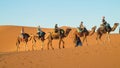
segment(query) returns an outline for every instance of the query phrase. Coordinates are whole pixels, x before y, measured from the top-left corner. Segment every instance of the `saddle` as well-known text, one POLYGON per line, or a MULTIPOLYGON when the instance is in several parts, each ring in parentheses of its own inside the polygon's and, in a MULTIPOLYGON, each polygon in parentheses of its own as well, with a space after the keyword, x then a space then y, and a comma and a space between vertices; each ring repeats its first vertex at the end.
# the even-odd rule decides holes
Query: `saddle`
POLYGON ((59 29, 58 31, 53 33, 53 35, 55 38, 59 38, 59 36, 62 37, 64 37, 64 30, 63 29, 59 29))
POLYGON ((25 33, 21 33, 20 36, 20 38, 25 39, 25 33))
POLYGON ((80 34, 81 33, 88 31, 87 30, 86 28, 79 28, 78 26, 77 30, 80 34))
POLYGON ((20 38, 24 39, 28 39, 26 38, 30 37, 30 35, 26 33, 21 33, 20 36, 20 38))
POLYGON ((104 32, 111 30, 110 24, 108 23, 104 24, 101 24, 101 25, 100 29, 104 32))
POLYGON ((36 34, 40 37, 38 38, 44 37, 44 36, 46 33, 42 31, 40 32, 39 32, 36 34))
POLYGON ((108 22, 105 26, 106 31, 112 30, 111 29, 111 28, 109 23, 108 22))
POLYGON ((111 30, 110 24, 108 23, 104 24, 101 24, 99 30, 103 32, 103 33, 108 32, 111 30))

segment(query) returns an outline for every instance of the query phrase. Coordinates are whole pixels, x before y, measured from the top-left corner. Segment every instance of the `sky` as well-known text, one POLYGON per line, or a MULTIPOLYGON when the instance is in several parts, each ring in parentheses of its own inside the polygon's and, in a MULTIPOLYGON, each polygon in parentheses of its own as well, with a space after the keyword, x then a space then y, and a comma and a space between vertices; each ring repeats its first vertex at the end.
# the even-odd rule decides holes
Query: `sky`
MULTIPOLYGON (((84 23, 84 25, 89 31, 91 28, 91 27, 95 26, 99 27, 101 23, 102 16, 105 16, 107 22, 112 26, 116 22, 120 23, 120 0, 58 0, 60 1, 56 0, 0 0, 0 25, 10 25, 27 26, 31 26, 35 27, 39 25, 42 27, 47 28, 54 28, 54 25, 57 24, 58 24, 59 27, 62 26, 78 27, 81 21, 85 22, 84 23)), ((114 31, 117 32, 118 32, 119 27, 114 31)))

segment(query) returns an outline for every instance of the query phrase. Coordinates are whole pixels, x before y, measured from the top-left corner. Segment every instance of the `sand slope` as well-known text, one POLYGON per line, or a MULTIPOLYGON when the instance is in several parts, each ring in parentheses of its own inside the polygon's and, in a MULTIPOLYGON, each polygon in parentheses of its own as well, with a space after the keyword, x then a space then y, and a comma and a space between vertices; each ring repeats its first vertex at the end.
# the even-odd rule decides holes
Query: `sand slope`
MULTIPOLYGON (((0 68, 120 68, 120 35, 118 34, 111 34, 110 37, 111 39, 110 44, 107 40, 106 43, 104 45, 101 43, 97 44, 94 42, 96 42, 95 38, 96 34, 95 34, 92 36, 88 37, 88 47, 85 42, 82 47, 80 47, 74 48, 74 46, 73 41, 72 43, 74 29, 71 31, 67 38, 64 39, 65 43, 65 49, 58 49, 58 40, 53 41, 53 47, 55 47, 55 50, 48 50, 46 49, 47 39, 45 42, 45 46, 43 51, 40 50, 40 44, 41 43, 37 42, 37 51, 31 51, 31 41, 28 43, 29 47, 28 45, 30 51, 24 52, 24 51, 24 47, 22 43, 21 46, 21 51, 23 51, 23 52, 13 52, 16 51, 16 45, 15 47, 16 38, 19 34, 20 32, 21 26, 0 26, 0 68), (3 53, 6 52, 8 53, 3 53)), ((36 33, 36 29, 33 27, 25 27, 25 31, 30 34, 32 33, 34 34, 36 33)), ((52 31, 52 29, 44 28, 43 30, 46 32, 52 31)), ((101 38, 104 40, 105 35, 101 38)), ((61 27, 65 29, 67 27, 61 27)))

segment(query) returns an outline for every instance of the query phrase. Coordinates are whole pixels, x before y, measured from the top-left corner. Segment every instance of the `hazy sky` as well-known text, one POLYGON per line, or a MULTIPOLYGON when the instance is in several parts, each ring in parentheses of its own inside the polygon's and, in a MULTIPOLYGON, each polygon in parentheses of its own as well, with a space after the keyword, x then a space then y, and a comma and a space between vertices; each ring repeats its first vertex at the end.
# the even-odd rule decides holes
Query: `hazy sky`
MULTIPOLYGON (((36 26, 41 25, 39 26, 47 28, 46 27, 50 28, 55 26, 53 25, 57 23, 60 26, 67 26, 78 27, 80 23, 80 21, 83 21, 87 29, 89 29, 93 26, 96 25, 98 28, 101 22, 101 17, 104 16, 105 16, 108 23, 110 23, 110 24, 112 27, 115 22, 119 22, 120 24, 120 0, 58 0, 60 1, 56 0, 0 0, 0 25, 13 25, 32 26, 36 26)), ((117 33, 118 31, 118 27, 116 31, 117 33)))

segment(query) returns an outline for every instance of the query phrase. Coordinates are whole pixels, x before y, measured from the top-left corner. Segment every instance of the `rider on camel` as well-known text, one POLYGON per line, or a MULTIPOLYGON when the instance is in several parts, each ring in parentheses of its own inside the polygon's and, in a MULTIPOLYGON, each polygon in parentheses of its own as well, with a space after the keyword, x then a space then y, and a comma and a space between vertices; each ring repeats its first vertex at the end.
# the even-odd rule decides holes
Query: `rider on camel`
POLYGON ((39 25, 37 28, 37 33, 40 37, 42 33, 42 31, 40 27, 39 25))
POLYGON ((82 32, 83 31, 85 27, 83 25, 83 21, 81 21, 79 28, 79 32, 82 32))
POLYGON ((110 24, 106 22, 108 21, 105 20, 105 16, 103 16, 102 19, 102 24, 100 26, 104 28, 106 28, 106 30, 110 28, 110 24))
POLYGON ((57 33, 59 29, 58 26, 58 24, 55 24, 55 33, 57 33))
POLYGON ((21 38, 25 39, 23 38, 26 38, 24 36, 25 32, 24 31, 24 27, 22 27, 21 30, 21 38))

